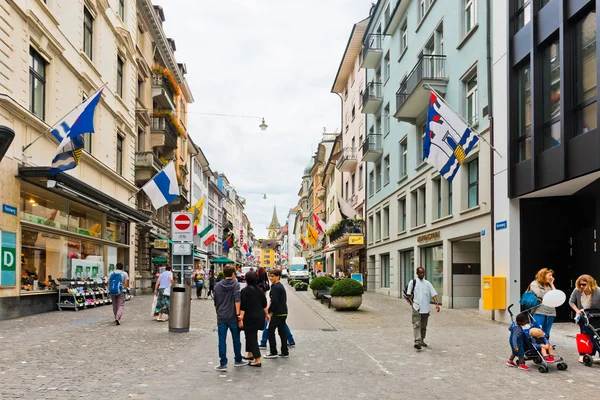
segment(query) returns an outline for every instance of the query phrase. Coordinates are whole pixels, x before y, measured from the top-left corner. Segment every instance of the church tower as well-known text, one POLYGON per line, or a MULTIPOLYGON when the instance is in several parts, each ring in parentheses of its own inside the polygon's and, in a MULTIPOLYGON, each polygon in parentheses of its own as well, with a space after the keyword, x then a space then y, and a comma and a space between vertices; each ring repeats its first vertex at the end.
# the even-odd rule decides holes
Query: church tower
POLYGON ((277 240, 279 237, 281 229, 276 212, 276 206, 274 206, 274 208, 272 220, 269 226, 267 227, 268 231, 268 239, 270 239, 277 240))

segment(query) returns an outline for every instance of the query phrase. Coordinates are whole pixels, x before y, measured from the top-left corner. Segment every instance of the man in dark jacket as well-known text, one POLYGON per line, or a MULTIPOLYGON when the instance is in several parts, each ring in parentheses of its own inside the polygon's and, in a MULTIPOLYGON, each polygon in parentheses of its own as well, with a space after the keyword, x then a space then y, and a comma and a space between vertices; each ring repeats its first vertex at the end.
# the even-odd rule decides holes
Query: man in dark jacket
POLYGON ((270 319, 268 329, 269 344, 270 348, 270 353, 264 356, 266 358, 289 357, 289 353, 287 345, 287 336, 285 328, 288 311, 287 304, 287 297, 285 288, 280 282, 281 270, 275 269, 269 270, 269 278, 271 282, 269 311, 270 319), (277 354, 277 347, 275 335, 277 329, 281 342, 281 353, 277 354))
POLYGON ((242 359, 240 336, 240 331, 238 325, 238 321, 240 318, 240 287, 235 276, 235 271, 233 267, 227 266, 223 269, 225 279, 216 284, 214 292, 214 303, 217 317, 220 365, 213 368, 221 372, 227 372, 226 344, 227 330, 231 331, 233 343, 235 359, 234 367, 241 367, 249 364, 242 359))

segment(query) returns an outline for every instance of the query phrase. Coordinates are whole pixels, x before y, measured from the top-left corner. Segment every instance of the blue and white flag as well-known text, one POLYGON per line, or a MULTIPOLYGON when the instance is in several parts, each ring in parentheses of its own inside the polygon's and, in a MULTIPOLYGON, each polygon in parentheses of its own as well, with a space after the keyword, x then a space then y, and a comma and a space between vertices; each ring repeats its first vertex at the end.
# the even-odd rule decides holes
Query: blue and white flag
POLYGON ((168 165, 143 186, 142 189, 149 197, 155 209, 158 209, 168 204, 174 200, 180 195, 175 166, 174 162, 172 160, 168 165))
POLYGON ((450 108, 444 103, 443 99, 439 98, 432 91, 428 111, 427 131, 424 140, 424 158, 427 163, 435 167, 446 180, 451 182, 462 164, 479 139, 478 135, 469 128, 467 123, 450 108))
POLYGON ((65 117, 55 125, 51 131, 52 135, 60 142, 57 152, 52 162, 51 173, 52 175, 75 168, 78 164, 80 155, 84 144, 83 134, 90 133, 94 133, 94 116, 95 110, 101 96, 103 88, 100 89, 78 106, 65 117))

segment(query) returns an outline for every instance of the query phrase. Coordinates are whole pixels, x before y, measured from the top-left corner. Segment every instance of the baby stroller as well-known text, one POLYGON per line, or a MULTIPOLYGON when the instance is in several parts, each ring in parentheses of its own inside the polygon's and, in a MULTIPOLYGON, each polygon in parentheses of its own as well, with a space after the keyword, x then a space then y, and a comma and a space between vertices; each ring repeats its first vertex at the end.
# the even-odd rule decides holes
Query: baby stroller
MULTIPOLYGON (((541 329, 542 328, 534 319, 530 312, 532 310, 526 310, 522 313, 526 313, 528 317, 529 325, 522 327, 525 334, 524 347, 524 361, 531 361, 538 366, 538 371, 541 373, 545 373, 549 372, 549 363, 544 358, 540 350, 536 347, 534 339, 530 336, 530 329, 535 328, 541 329)), ((551 345, 554 350, 554 359, 558 370, 563 371, 567 370, 568 366, 564 359, 556 350, 555 345, 551 345)), ((515 305, 511 304, 507 310, 509 312, 511 319, 511 326, 515 324, 511 308, 515 305)))
POLYGON ((578 352, 584 354, 583 363, 590 368, 594 363, 592 356, 596 354, 600 354, 600 310, 596 309, 589 309, 582 312, 580 323, 583 325, 583 336, 578 335, 577 342, 578 352))

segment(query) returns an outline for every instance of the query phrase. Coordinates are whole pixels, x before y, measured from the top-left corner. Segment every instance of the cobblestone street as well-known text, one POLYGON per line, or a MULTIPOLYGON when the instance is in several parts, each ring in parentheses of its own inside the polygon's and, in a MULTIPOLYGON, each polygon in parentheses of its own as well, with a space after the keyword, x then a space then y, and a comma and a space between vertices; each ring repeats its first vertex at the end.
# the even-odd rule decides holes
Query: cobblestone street
POLYGON ((150 316, 152 296, 138 296, 126 304, 123 326, 112 325, 112 309, 108 307, 71 312, 55 312, 0 322, 0 398, 48 399, 55 398, 167 399, 234 398, 328 399, 351 398, 392 399, 410 393, 415 397, 429 399, 507 398, 517 396, 526 399, 592 397, 597 395, 600 366, 589 368, 578 363, 573 334, 578 333, 574 324, 556 324, 553 341, 569 362, 569 369, 562 373, 553 366, 548 374, 510 369, 504 363, 509 353, 507 325, 488 321, 468 312, 443 309, 441 313, 431 316, 427 350, 418 352, 413 349, 409 307, 401 300, 365 293, 362 308, 357 312, 336 312, 314 299, 311 292, 293 292, 288 289, 291 327, 297 344, 289 359, 263 360, 263 369, 233 368, 231 346, 228 342, 230 365, 228 373, 216 373, 212 367, 218 363, 216 322, 211 301, 192 300, 192 331, 186 334, 168 333, 168 324, 153 321, 150 316))

